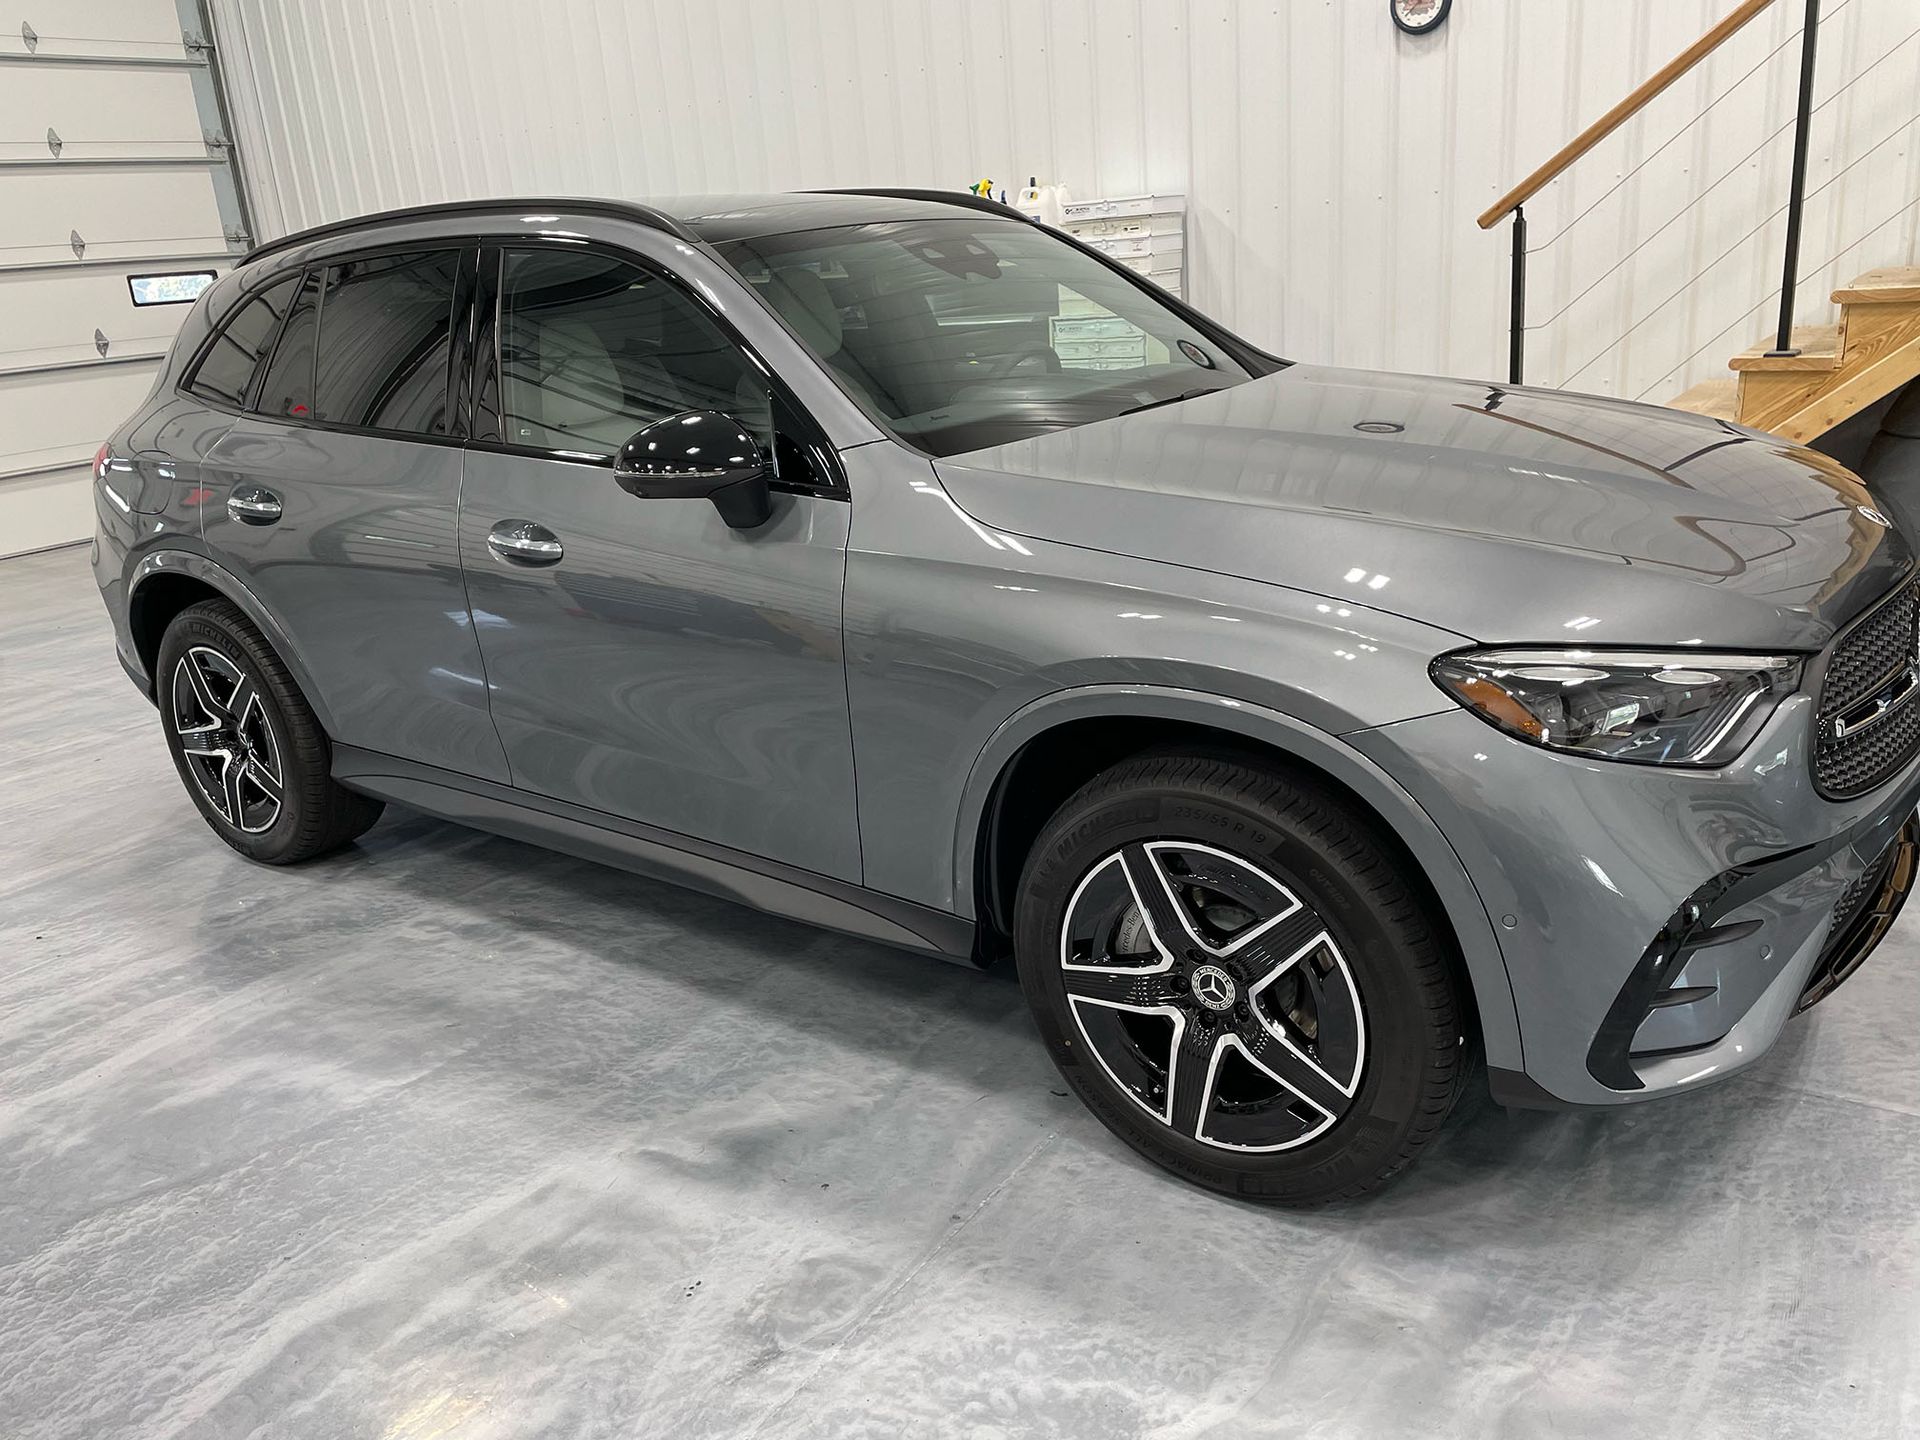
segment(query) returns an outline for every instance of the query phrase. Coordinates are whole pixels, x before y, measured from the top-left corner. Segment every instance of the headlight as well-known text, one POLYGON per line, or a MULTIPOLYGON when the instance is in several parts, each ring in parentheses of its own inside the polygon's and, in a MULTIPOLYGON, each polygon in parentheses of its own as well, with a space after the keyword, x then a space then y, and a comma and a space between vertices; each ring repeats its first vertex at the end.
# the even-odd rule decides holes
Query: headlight
POLYGON ((1553 749, 1635 763, 1710 767, 1725 764, 1742 752, 1779 701, 1797 689, 1803 662, 1797 657, 1671 652, 1512 649, 1454 653, 1436 658, 1430 669, 1435 681, 1469 711, 1504 731, 1553 749))

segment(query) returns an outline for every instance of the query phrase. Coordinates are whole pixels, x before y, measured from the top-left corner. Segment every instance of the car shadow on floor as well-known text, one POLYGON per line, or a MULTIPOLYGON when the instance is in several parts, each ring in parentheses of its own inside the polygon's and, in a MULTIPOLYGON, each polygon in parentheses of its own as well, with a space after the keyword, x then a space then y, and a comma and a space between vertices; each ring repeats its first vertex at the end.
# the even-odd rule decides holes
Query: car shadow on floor
MULTIPOLYGON (((395 809, 358 846, 303 868, 331 890, 385 890, 390 904, 415 891, 455 902, 502 953, 556 938, 701 996, 714 1009, 765 1004, 777 1020, 846 1055, 865 1055, 874 1066, 934 1067, 1004 1110, 1006 1121, 1101 1151, 1145 1180, 1184 1188, 1109 1135, 1072 1099, 1042 1053, 1010 962, 982 971, 809 927, 695 891, 395 809), (939 1044, 928 1043, 924 1027, 898 1024, 902 1010, 946 1031, 939 1044)), ((1477 1064, 1450 1122, 1420 1160, 1379 1195, 1308 1212, 1318 1226, 1478 1210, 1524 1170, 1529 1189, 1593 1191, 1593 1202, 1617 1216, 1675 1204, 1675 1196, 1732 1175, 1773 1109, 1792 1098, 1765 1079, 1771 1059, 1755 1073, 1692 1095, 1604 1112, 1508 1111, 1488 1098, 1484 1071, 1477 1064)), ((1791 1027, 1782 1052, 1797 1044, 1791 1027)))

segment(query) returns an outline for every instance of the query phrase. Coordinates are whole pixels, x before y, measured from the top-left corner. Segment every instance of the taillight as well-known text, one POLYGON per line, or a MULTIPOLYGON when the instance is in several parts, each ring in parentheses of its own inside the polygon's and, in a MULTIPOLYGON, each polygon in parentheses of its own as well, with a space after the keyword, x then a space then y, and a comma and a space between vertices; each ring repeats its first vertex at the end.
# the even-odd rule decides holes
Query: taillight
POLYGON ((103 479, 111 453, 110 442, 104 442, 97 451, 93 461, 93 473, 96 481, 103 479))

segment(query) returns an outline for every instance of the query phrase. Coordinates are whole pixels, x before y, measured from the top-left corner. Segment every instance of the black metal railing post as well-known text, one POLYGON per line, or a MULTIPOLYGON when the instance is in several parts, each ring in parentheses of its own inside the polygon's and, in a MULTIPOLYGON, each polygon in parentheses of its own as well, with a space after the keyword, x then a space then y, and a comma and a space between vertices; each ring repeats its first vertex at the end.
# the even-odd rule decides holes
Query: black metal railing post
POLYGON ((1784 257, 1781 302, 1775 348, 1766 353, 1779 357, 1799 354, 1792 342, 1805 183, 1819 18, 1819 0, 1807 0, 1803 29, 1799 91, 1784 257))
POLYGON ((1525 331, 1526 257, 1526 224, 1523 205, 1513 209, 1512 244, 1512 276, 1511 280, 1509 382, 1517 386, 1523 382, 1525 331))

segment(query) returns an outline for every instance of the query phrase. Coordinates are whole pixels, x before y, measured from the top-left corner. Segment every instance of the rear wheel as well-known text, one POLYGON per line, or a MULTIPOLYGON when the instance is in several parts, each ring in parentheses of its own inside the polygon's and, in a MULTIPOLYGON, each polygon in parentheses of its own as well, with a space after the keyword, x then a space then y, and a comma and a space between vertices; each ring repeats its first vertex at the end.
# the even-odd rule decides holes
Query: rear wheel
POLYGON ((225 600, 207 600, 181 611, 162 637, 156 667, 157 697, 168 747, 191 798, 214 831, 238 852, 264 863, 289 865, 345 845, 372 826, 382 813, 382 803, 344 789, 331 779, 328 738, 281 660, 239 609, 225 600))
POLYGON ((1461 1005, 1443 941, 1368 817, 1325 788, 1225 758, 1150 756, 1123 763, 1088 784, 1048 823, 1029 860, 1016 912, 1016 947, 1023 986, 1053 1058, 1072 1087, 1110 1129, 1156 1163, 1210 1188, 1271 1203, 1313 1203, 1367 1191, 1403 1168, 1438 1131, 1457 1098, 1465 1059, 1461 1005))

